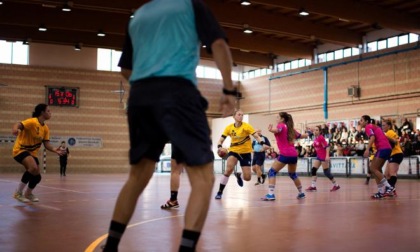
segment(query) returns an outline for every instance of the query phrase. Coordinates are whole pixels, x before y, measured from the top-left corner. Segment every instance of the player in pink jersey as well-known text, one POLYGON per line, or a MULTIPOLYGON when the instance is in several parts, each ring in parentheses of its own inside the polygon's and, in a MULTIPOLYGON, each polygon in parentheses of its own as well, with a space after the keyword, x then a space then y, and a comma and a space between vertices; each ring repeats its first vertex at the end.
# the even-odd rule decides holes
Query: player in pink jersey
POLYGON ((305 194, 302 191, 302 186, 300 180, 296 174, 297 162, 297 152, 294 146, 295 139, 307 137, 307 135, 298 133, 294 128, 294 124, 293 119, 291 115, 285 112, 281 112, 277 115, 276 119, 278 123, 277 127, 274 128, 272 124, 268 125, 268 130, 273 133, 274 133, 280 154, 278 158, 274 162, 272 166, 268 172, 269 184, 269 189, 268 193, 262 199, 266 201, 274 201, 275 199, 274 190, 275 192, 276 178, 276 174, 283 168, 288 164, 288 169, 289 177, 293 180, 295 185, 299 192, 297 198, 297 199, 301 199, 305 198, 305 194))
POLYGON ((392 149, 387 137, 385 135, 381 128, 373 124, 371 118, 367 115, 363 115, 358 123, 365 128, 365 132, 369 139, 368 145, 364 154, 364 157, 369 157, 369 149, 375 144, 377 151, 371 163, 370 170, 375 175, 375 179, 378 187, 378 192, 370 196, 374 199, 380 199, 384 197, 385 189, 386 187, 392 190, 394 189, 388 182, 382 173, 382 167, 384 164, 390 157, 392 149))
POLYGON ((329 164, 330 158, 329 154, 330 146, 321 133, 321 126, 316 126, 313 132, 315 137, 313 144, 317 154, 316 159, 312 160, 313 166, 311 171, 312 177, 312 181, 311 186, 306 189, 306 191, 313 192, 317 191, 316 185, 317 177, 317 171, 322 164, 324 175, 330 179, 333 184, 333 188, 329 191, 336 191, 341 188, 337 183, 330 171, 329 164))

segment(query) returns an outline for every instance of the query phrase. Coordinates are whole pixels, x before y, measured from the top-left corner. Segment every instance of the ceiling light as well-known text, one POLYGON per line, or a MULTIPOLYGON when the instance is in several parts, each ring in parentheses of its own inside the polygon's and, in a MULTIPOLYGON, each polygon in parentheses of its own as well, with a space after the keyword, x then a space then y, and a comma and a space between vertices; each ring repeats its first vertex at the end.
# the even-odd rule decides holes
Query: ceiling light
POLYGON ((252 5, 251 4, 251 2, 246 0, 241 0, 240 3, 241 1, 241 5, 246 6, 252 5))
POLYGON ((82 49, 82 43, 78 43, 74 46, 74 50, 79 51, 82 49))
POLYGON ((309 15, 309 11, 308 13, 305 9, 301 8, 299 11, 299 15, 302 16, 308 16, 309 15))
POLYGON ((4 4, 2 3, 4 2, 0 1, 0 5, 4 4))
POLYGON ((46 31, 47 31, 47 29, 45 25, 41 24, 38 29, 38 30, 43 32, 46 31))
POLYGON ((132 9, 131 12, 130 17, 131 19, 134 18, 135 13, 136 9, 132 9))
POLYGON ((24 45, 29 45, 31 41, 31 39, 29 38, 25 39, 24 39, 22 43, 24 45))
POLYGON ((99 30, 97 34, 98 37, 104 37, 107 35, 101 30, 99 30))
POLYGON ((253 33, 253 31, 249 26, 248 24, 244 24, 243 28, 243 32, 247 34, 249 34, 253 33))
POLYGON ((69 12, 73 9, 70 8, 73 6, 73 2, 71 1, 70 1, 66 2, 66 4, 62 7, 62 11, 65 12, 69 12))

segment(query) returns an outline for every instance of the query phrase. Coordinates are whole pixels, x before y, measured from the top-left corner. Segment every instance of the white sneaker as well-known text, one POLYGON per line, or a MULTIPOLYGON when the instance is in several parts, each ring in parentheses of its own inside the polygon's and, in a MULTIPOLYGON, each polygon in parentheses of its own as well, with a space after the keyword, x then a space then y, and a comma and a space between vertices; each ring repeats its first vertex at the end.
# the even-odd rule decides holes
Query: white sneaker
POLYGON ((25 197, 24 197, 22 193, 16 191, 13 196, 16 199, 24 203, 27 203, 31 201, 25 197))
POLYGON ((25 198, 32 202, 39 202, 39 198, 38 198, 33 194, 28 194, 30 195, 25 195, 25 198))

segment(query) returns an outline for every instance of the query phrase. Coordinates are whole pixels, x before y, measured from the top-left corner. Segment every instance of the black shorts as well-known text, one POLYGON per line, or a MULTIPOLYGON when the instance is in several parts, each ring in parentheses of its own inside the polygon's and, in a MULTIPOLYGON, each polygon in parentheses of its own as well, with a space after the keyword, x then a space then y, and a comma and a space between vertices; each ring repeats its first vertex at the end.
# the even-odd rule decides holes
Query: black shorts
POLYGON ((29 152, 25 151, 21 153, 14 157, 14 158, 18 163, 22 164, 23 161, 26 157, 31 156, 35 161, 38 166, 39 166, 39 161, 37 157, 32 156, 29 152))
POLYGON ((171 159, 174 159, 175 160, 177 164, 184 163, 185 161, 183 157, 182 152, 174 146, 172 146, 171 155, 171 159))
POLYGON ((398 153, 393 155, 389 158, 388 162, 390 163, 394 163, 401 164, 403 160, 404 156, 402 153, 398 153))
POLYGON ((264 164, 265 158, 266 157, 265 152, 254 152, 253 158, 252 160, 252 164, 253 166, 256 165, 262 166, 264 164))
POLYGON ((251 153, 244 153, 240 154, 233 152, 229 152, 228 154, 228 158, 229 156, 233 156, 237 158, 239 162, 241 167, 246 166, 251 166, 251 153))
POLYGON ((147 158, 157 162, 167 142, 171 142, 173 149, 177 151, 177 159, 183 161, 190 166, 201 165, 214 161, 214 155, 211 148, 210 130, 205 112, 208 105, 207 101, 203 98, 194 84, 184 78, 174 77, 161 77, 157 78, 150 78, 141 80, 132 84, 130 91, 130 96, 128 102, 128 118, 130 141, 130 164, 136 164, 143 158, 147 158))

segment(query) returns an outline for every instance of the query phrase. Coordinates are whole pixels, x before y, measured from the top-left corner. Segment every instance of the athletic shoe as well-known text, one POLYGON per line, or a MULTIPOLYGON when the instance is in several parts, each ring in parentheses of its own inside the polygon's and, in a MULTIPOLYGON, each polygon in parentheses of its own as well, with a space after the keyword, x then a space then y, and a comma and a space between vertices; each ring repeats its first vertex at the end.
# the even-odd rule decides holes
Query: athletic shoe
POLYGON ((386 190, 384 194, 382 195, 385 197, 392 197, 396 196, 395 189, 396 188, 392 188, 386 187, 386 190))
POLYGON ((274 201, 276 199, 274 194, 270 195, 271 194, 266 194, 265 196, 261 198, 262 200, 267 201, 274 201))
POLYGON ((256 186, 262 184, 260 182, 256 182, 255 185, 256 186))
POLYGON ((310 186, 305 190, 308 192, 316 192, 317 190, 317 188, 312 186, 310 186))
POLYGON ((261 184, 264 184, 267 176, 266 174, 262 174, 261 177, 262 181, 261 179, 261 184))
POLYGON ((304 199, 306 196, 303 192, 301 193, 299 193, 297 197, 297 199, 304 199))
POLYGON ((15 192, 13 196, 14 198, 24 203, 27 203, 31 201, 22 195, 24 194, 17 192, 15 192))
POLYGON ((168 200, 165 204, 161 206, 161 209, 167 209, 178 208, 179 206, 179 204, 177 200, 174 201, 168 200))
POLYGON ((218 192, 216 196, 215 195, 215 199, 220 200, 218 199, 222 199, 222 193, 218 192))
POLYGON ((240 187, 243 187, 243 181, 241 177, 241 173, 239 172, 237 173, 235 173, 236 179, 237 177, 237 182, 240 187))
POLYGON ((384 194, 383 194, 379 192, 376 193, 371 196, 372 199, 380 199, 384 198, 384 194))
POLYGON ((28 194, 30 195, 25 195, 25 199, 26 198, 32 202, 39 202, 39 198, 38 198, 33 194, 28 194))
POLYGON ((329 191, 331 192, 339 190, 341 187, 338 185, 334 185, 332 189, 329 191))

